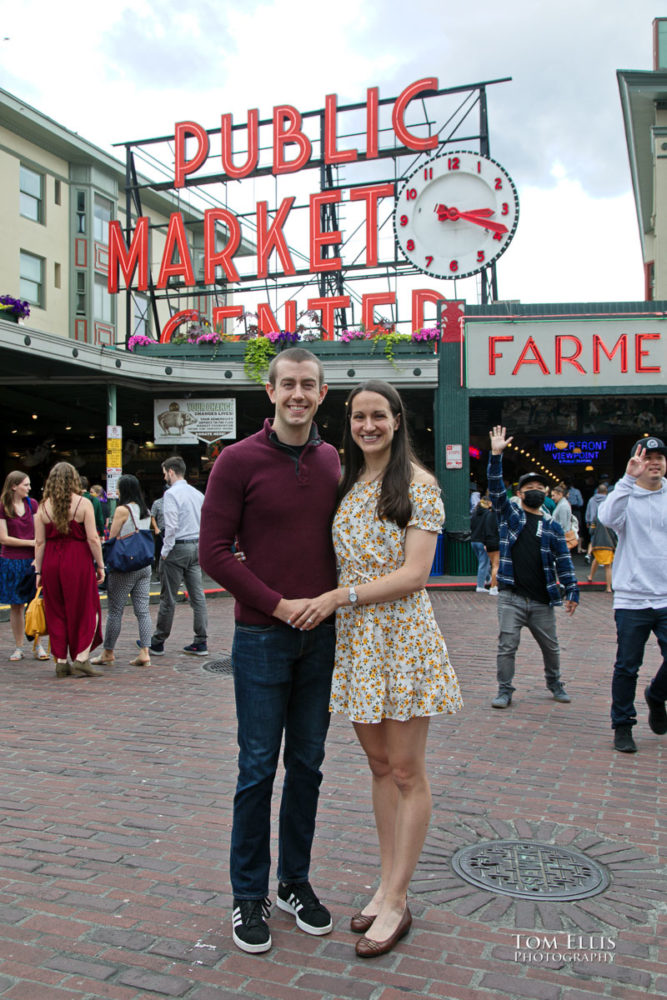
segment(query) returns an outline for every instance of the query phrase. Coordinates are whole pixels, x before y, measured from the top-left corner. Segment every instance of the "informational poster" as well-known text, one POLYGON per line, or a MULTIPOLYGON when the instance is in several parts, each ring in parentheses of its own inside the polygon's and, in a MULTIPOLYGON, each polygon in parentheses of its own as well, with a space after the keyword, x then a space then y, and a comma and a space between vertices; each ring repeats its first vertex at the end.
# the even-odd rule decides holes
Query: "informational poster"
POLYGON ((462 444, 446 444, 446 469, 462 469, 463 465, 462 454, 462 444))
POLYGON ((118 425, 107 425, 107 432, 106 472, 107 492, 107 496, 113 500, 118 499, 117 483, 122 473, 122 427, 118 425))
POLYGON ((168 398, 154 400, 154 441, 155 445, 174 444, 196 444, 201 441, 210 443, 223 439, 236 439, 236 399, 205 398, 181 399, 168 398))

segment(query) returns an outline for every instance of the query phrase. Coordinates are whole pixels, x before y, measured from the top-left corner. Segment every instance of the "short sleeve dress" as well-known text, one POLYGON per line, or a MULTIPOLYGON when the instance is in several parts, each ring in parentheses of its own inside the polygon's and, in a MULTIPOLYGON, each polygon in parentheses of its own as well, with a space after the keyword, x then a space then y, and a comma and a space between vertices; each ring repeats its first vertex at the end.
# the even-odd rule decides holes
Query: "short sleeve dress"
MULTIPOLYGON (((353 722, 376 723, 384 719, 405 721, 414 717, 454 713, 463 706, 456 675, 450 663, 445 642, 436 622, 428 593, 424 589, 394 601, 383 604, 342 607, 336 613, 336 650, 330 707, 331 712, 346 714, 353 722)), ((386 575, 399 568, 404 563, 406 530, 378 517, 376 509, 380 491, 380 483, 358 483, 344 497, 334 519, 333 537, 337 560, 339 586, 359 585, 386 575)), ((444 522, 444 511, 439 489, 434 485, 412 483, 410 487, 412 513, 408 526, 439 533, 444 522)))

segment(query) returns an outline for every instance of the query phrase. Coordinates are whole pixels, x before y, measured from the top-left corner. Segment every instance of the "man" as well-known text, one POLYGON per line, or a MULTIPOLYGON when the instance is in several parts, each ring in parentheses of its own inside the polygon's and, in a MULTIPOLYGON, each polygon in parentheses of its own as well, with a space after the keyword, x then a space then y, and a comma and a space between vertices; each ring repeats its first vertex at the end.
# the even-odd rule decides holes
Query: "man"
POLYGON ((90 491, 90 485, 87 477, 80 475, 80 479, 82 490, 82 496, 90 500, 93 506, 96 530, 101 539, 104 537, 105 520, 100 499, 97 495, 90 491))
POLYGON ((164 531, 159 571, 161 585, 160 602, 155 631, 151 641, 150 652, 155 655, 164 655, 164 643, 171 631, 176 601, 181 583, 185 583, 193 613, 194 641, 183 649, 188 654, 203 656, 208 655, 207 640, 207 611, 198 556, 201 512, 204 499, 204 495, 185 481, 186 465, 181 456, 173 456, 161 463, 167 488, 163 505, 164 531))
POLYGON ((509 502, 503 482, 502 453, 511 440, 503 426, 495 426, 490 433, 491 451, 488 468, 489 495, 498 520, 500 541, 499 592, 499 642, 497 656, 498 695, 491 703, 493 708, 504 709, 511 705, 516 656, 522 627, 527 626, 542 651, 546 684, 556 701, 567 704, 571 699, 564 689, 560 673, 560 653, 556 630, 555 607, 562 604, 559 581, 566 591, 565 610, 571 616, 576 609, 579 597, 575 572, 562 529, 543 508, 548 486, 547 478, 539 472, 530 472, 520 477, 514 502, 509 502))
POLYGON ((337 450, 321 441, 313 418, 327 391, 320 361, 309 351, 296 347, 281 352, 271 363, 266 390, 276 412, 259 433, 224 449, 211 473, 203 510, 200 554, 204 570, 235 596, 236 627, 232 653, 239 743, 238 776, 234 807, 230 865, 233 894, 233 940, 241 950, 257 954, 272 947, 267 921, 269 905, 271 795, 284 731, 284 776, 278 833, 278 907, 295 915, 298 928, 313 935, 327 934, 333 927, 330 912, 320 903, 308 880, 325 741, 329 723, 329 700, 334 653, 334 622, 326 622, 311 630, 299 631, 289 625, 290 618, 303 610, 308 599, 336 586, 335 560, 330 532, 340 470, 337 450), (243 559, 231 552, 235 542, 243 559))
POLYGON ((617 635, 617 656, 613 673, 611 714, 615 750, 633 754, 637 748, 631 732, 637 718, 634 703, 638 673, 649 636, 652 631, 658 640, 663 660, 659 670, 644 692, 649 711, 648 725, 658 736, 667 733, 667 714, 665 710, 667 695, 667 478, 667 447, 661 439, 653 436, 636 441, 623 476, 598 510, 598 521, 617 532, 618 540, 612 571, 613 600, 617 635))
POLYGON ((588 546, 585 558, 589 564, 592 558, 592 539, 594 532, 599 508, 606 498, 608 493, 608 488, 605 482, 600 482, 595 492, 590 498, 586 507, 585 518, 588 535, 588 546))

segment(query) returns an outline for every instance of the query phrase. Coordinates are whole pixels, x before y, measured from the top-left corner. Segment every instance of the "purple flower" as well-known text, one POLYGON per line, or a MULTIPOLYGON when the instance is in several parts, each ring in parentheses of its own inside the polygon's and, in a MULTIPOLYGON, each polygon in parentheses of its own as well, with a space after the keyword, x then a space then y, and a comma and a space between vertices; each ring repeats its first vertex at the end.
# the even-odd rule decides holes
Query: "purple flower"
POLYGON ((342 334, 340 338, 341 342, 347 343, 359 340, 364 340, 371 339, 364 330, 350 330, 346 329, 342 334))
POLYGON ((135 335, 130 337, 127 343, 127 349, 132 352, 136 346, 141 346, 155 344, 156 341, 143 335, 135 335))
POLYGON ((437 326, 426 327, 417 331, 413 331, 411 335, 413 341, 421 342, 426 341, 436 341, 440 339, 440 332, 437 326))
POLYGON ((19 318, 25 318, 30 315, 30 308, 29 303, 25 300, 17 299, 9 295, 4 295, 0 297, 0 310, 11 312, 19 318))
POLYGON ((280 344, 295 343, 300 340, 300 336, 298 332, 284 331, 271 331, 266 334, 267 339, 273 344, 280 344))

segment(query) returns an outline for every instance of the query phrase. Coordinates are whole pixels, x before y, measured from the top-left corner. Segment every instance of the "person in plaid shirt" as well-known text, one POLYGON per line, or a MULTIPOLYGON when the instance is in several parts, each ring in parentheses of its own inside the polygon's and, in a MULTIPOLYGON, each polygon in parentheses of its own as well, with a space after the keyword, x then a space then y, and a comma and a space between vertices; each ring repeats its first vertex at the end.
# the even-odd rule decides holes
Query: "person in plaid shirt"
POLYGON ((511 704, 516 653, 519 646, 521 629, 527 626, 542 651, 546 684, 556 701, 566 703, 571 700, 562 683, 560 672, 560 652, 556 629, 555 607, 562 604, 561 587, 565 590, 565 610, 570 616, 576 609, 579 598, 576 576, 562 528, 541 508, 548 490, 548 480, 540 472, 530 472, 520 477, 516 496, 520 503, 510 502, 503 480, 502 453, 513 437, 507 437, 505 428, 497 424, 490 432, 491 450, 487 472, 489 496, 498 521, 500 541, 500 561, 498 573, 498 597, 499 635, 497 657, 498 693, 491 706, 502 710, 511 704))

